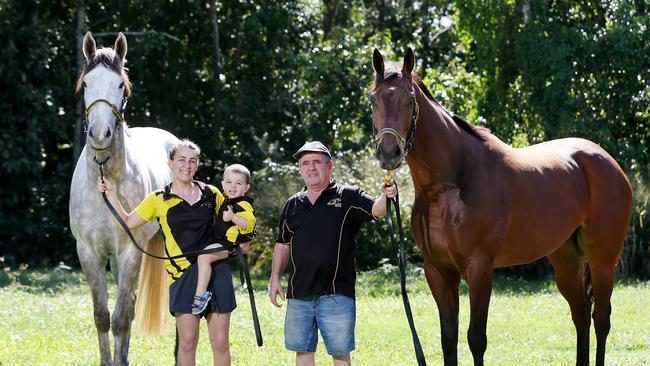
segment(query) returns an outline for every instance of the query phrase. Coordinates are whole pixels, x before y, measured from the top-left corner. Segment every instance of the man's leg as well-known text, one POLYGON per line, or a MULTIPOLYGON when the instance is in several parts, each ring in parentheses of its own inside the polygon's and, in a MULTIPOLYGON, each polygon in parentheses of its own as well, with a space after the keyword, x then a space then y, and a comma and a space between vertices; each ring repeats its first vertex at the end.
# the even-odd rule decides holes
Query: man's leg
POLYGON ((349 353, 345 355, 333 356, 332 355, 333 361, 333 365, 336 366, 350 366, 351 364, 351 358, 349 353))
POLYGON ((326 295, 320 297, 316 309, 316 321, 327 349, 328 354, 332 356, 334 366, 347 366, 351 365, 351 359, 350 354, 355 348, 355 340, 354 333, 356 318, 356 305, 354 299, 343 295, 326 295))
POLYGON ((313 300, 288 299, 284 330, 285 340, 285 346, 288 350, 296 352, 296 366, 311 366, 315 365, 315 360, 314 355, 316 350, 318 338, 318 332, 315 319, 314 304, 313 300))
POLYGON ((315 366, 315 352, 297 352, 296 355, 296 366, 315 366))

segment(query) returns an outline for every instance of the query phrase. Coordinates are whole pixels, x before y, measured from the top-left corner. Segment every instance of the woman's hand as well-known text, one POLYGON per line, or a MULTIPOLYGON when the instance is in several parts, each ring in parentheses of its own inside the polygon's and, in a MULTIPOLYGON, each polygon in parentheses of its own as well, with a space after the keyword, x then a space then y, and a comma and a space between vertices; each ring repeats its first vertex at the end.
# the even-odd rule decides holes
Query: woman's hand
POLYGON ((104 178, 98 177, 97 185, 99 193, 100 192, 105 193, 109 194, 109 193, 114 191, 114 187, 112 183, 105 176, 104 178))

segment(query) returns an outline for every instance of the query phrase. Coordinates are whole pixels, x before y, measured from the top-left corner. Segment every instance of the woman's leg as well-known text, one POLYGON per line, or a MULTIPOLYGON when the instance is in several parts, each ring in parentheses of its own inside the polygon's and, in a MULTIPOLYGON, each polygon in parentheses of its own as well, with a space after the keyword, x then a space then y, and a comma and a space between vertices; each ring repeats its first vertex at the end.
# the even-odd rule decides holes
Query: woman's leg
MULTIPOLYGON (((206 291, 208 283, 210 279, 212 270, 211 265, 214 262, 218 260, 223 259, 228 257, 228 252, 225 250, 219 252, 199 255, 197 259, 198 270, 198 274, 197 287, 195 293, 196 296, 202 296, 206 291)), ((203 249, 209 249, 222 247, 222 245, 214 243, 207 246, 203 249)))
POLYGON ((193 315, 185 313, 181 314, 176 313, 176 324, 178 331, 178 345, 177 366, 194 366, 196 359, 196 352, 199 336, 199 326, 200 318, 193 315))
POLYGON ((213 353, 213 363, 215 366, 220 365, 229 366, 231 363, 229 345, 229 335, 230 313, 215 313, 207 314, 208 330, 211 346, 213 353))

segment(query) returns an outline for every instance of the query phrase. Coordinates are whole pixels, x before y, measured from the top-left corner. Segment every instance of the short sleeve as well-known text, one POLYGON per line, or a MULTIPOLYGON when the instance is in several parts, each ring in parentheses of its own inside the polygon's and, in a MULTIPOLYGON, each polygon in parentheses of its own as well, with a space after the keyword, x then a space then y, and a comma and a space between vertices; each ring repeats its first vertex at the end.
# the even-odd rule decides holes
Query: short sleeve
POLYGON ((287 218, 290 205, 291 199, 286 202, 282 211, 279 222, 278 233, 276 240, 276 242, 281 243, 289 243, 293 237, 293 233, 290 229, 287 222, 287 218))
POLYGON ((351 205, 360 209, 361 210, 354 210, 359 214, 355 215, 359 220, 364 221, 369 221, 373 219, 372 208, 374 204, 375 199, 369 195, 362 189, 355 187, 351 187, 349 192, 350 196, 350 201, 351 205))
POLYGON ((236 203, 243 208, 243 211, 237 212, 237 215, 244 218, 247 222, 247 230, 239 229, 240 234, 248 234, 253 232, 255 228, 256 223, 256 219, 254 215, 254 211, 252 205, 248 202, 243 201, 236 203))
POLYGON ((152 218, 159 216, 156 214, 157 202, 157 192, 150 192, 145 198, 133 211, 145 221, 149 222, 152 218))

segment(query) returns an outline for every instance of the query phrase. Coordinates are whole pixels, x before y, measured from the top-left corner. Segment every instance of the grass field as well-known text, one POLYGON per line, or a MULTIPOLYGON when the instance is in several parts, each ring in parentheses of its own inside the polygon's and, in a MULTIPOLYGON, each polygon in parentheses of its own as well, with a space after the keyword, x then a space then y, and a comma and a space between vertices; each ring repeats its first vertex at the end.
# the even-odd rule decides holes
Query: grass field
MULTIPOLYGON (((97 365, 99 356, 89 290, 81 273, 24 271, 0 273, 0 365, 97 365)), ((535 282, 498 278, 495 283, 488 324, 488 347, 485 358, 486 365, 570 365, 575 363, 575 337, 568 307, 552 282, 535 282)), ((356 348, 352 356, 355 365, 416 365, 410 335, 399 295, 398 277, 394 267, 387 266, 372 272, 360 274, 358 282, 356 348)), ((256 346, 246 290, 237 289, 238 309, 233 313, 231 327, 231 349, 233 365, 293 365, 294 355, 283 348, 283 330, 284 310, 271 306, 265 291, 267 279, 262 276, 255 278, 256 298, 264 339, 264 347, 256 346)), ((617 283, 612 299, 612 327, 608 341, 606 364, 611 365, 650 365, 650 284, 636 281, 617 283)), ((408 284, 416 324, 429 366, 442 364, 437 309, 419 270, 413 269, 408 284)), ((131 365, 173 365, 174 330, 171 316, 166 334, 157 337, 132 335, 130 351, 131 365)), ((472 365, 471 356, 465 337, 469 317, 467 292, 463 287, 461 297, 459 359, 460 365, 472 365)), ((212 364, 206 330, 203 326, 197 358, 197 365, 212 364)), ((319 365, 331 365, 331 360, 320 343, 316 358, 319 365)), ((591 358, 593 363, 595 344, 592 327, 591 358)), ((114 302, 116 289, 112 286, 111 307, 114 302)))

